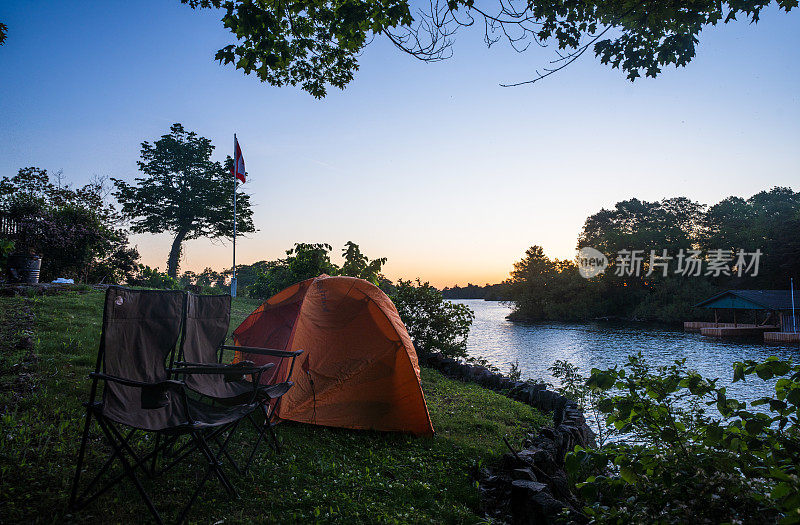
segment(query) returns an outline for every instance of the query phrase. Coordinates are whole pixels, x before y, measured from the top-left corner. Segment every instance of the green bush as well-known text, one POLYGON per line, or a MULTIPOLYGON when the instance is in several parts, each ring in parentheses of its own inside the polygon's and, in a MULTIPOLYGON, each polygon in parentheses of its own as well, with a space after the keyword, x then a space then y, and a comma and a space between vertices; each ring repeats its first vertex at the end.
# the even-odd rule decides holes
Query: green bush
POLYGON ((153 269, 145 265, 140 265, 137 273, 132 278, 128 280, 128 285, 138 287, 160 289, 180 289, 181 287, 177 280, 173 279, 167 274, 158 270, 158 268, 153 269))
POLYGON ((73 188, 68 185, 53 184, 46 170, 31 167, 20 169, 14 177, 3 177, 0 181, 0 210, 17 223, 18 227, 13 237, 18 253, 42 255, 41 280, 45 282, 58 277, 70 277, 78 281, 115 283, 128 279, 135 268, 139 255, 136 249, 128 246, 127 232, 120 227, 121 219, 114 207, 106 201, 104 182, 101 178, 82 187, 73 188))
POLYGON ((466 344, 471 324, 475 315, 466 305, 453 303, 444 300, 441 293, 427 282, 423 283, 417 278, 415 287, 413 282, 400 279, 391 297, 418 351, 427 352, 437 351, 446 356, 456 358, 467 358, 466 344))
POLYGON ((5 272, 7 265, 8 256, 13 253, 15 244, 12 240, 4 239, 0 238, 0 279, 5 278, 4 272, 5 272))
POLYGON ((685 360, 676 360, 673 365, 651 368, 640 355, 630 357, 626 366, 602 370, 594 369, 585 386, 596 397, 589 402, 604 416, 607 434, 625 438, 610 440, 598 449, 577 448, 566 457, 566 465, 572 477, 588 471, 592 474, 576 485, 586 504, 584 511, 594 523, 800 523, 800 481, 798 470, 800 463, 800 366, 773 357, 761 363, 749 362, 734 364, 734 383, 755 375, 759 381, 777 378, 774 395, 747 403, 728 397, 725 387, 717 386, 717 379, 707 379, 686 367, 685 360))
POLYGON ((347 241, 342 252, 344 262, 341 268, 330 260, 331 245, 324 243, 314 244, 296 243, 294 247, 286 251, 287 258, 269 262, 259 261, 256 280, 246 288, 246 294, 251 298, 265 299, 298 282, 324 274, 349 276, 363 279, 380 286, 385 292, 387 283, 390 288, 391 284, 380 272, 382 267, 386 262, 386 258, 370 259, 361 253, 359 246, 351 241, 347 241))

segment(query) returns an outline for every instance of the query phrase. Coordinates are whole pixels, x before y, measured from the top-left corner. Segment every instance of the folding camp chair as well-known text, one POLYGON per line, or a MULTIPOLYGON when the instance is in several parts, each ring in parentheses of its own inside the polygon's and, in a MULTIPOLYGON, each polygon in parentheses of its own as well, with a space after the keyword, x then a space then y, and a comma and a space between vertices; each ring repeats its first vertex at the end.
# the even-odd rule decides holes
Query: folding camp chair
MULTIPOLYGON (((89 375, 92 381, 85 422, 69 504, 72 510, 80 510, 126 477, 132 482, 157 522, 162 523, 161 517, 137 476, 137 470, 148 476, 155 475, 155 459, 164 448, 157 445, 147 454, 134 450, 132 438, 140 432, 153 433, 171 444, 187 435, 191 439, 176 459, 160 472, 168 470, 198 450, 205 459, 208 467, 187 503, 180 512, 177 521, 182 522, 209 476, 215 475, 228 493, 235 497, 236 492, 221 467, 220 461, 228 441, 239 422, 258 406, 254 403, 233 405, 226 408, 214 407, 189 398, 183 382, 169 379, 165 362, 168 356, 172 356, 179 336, 185 300, 184 292, 131 290, 121 287, 109 287, 106 295, 101 340, 94 372, 89 375), (96 421, 113 452, 94 477, 79 494, 79 488, 92 419, 96 421), (103 484, 101 480, 109 474, 117 460, 121 463, 122 471, 103 484), (209 439, 223 436, 224 440, 215 452, 209 445, 209 439), (103 381, 102 397, 97 401, 99 381, 103 381), (147 463, 153 459, 153 467, 148 470, 147 463)), ((263 370, 270 367, 255 367, 248 361, 233 367, 196 367, 191 373, 240 377, 245 373, 253 375, 253 380, 258 381, 263 370)))
MULTIPOLYGON (((262 366, 271 366, 281 359, 291 358, 291 364, 285 381, 273 382, 275 378, 286 371, 278 367, 264 374, 262 382, 255 385, 264 418, 263 424, 258 424, 249 416, 258 433, 245 468, 247 470, 265 434, 269 433, 276 450, 280 452, 280 444, 274 429, 277 423, 276 412, 281 399, 294 384, 289 381, 296 357, 303 351, 290 352, 264 348, 245 348, 225 345, 230 317, 231 297, 227 295, 196 295, 188 292, 183 330, 183 336, 178 355, 180 361, 175 364, 184 368, 213 363, 222 365, 224 350, 243 350, 250 354, 272 358, 274 360, 262 366)), ((217 375, 186 375, 185 384, 193 391, 223 404, 251 402, 254 384, 243 379, 231 381, 217 375)))

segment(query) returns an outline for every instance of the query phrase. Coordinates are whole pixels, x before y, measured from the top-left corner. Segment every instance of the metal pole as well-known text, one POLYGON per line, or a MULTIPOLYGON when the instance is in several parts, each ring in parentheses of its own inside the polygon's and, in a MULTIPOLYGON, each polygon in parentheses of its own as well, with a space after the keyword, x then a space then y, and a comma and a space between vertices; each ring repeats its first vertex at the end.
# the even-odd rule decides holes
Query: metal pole
POLYGON ((233 266, 231 284, 231 297, 236 297, 237 290, 236 269, 236 261, 235 257, 236 249, 237 224, 236 221, 237 217, 236 212, 236 193, 238 178, 237 179, 238 163, 237 152, 236 147, 237 143, 236 134, 234 134, 234 167, 233 171, 234 179, 234 217, 233 240, 233 266))
POLYGON ((796 333, 797 331, 796 325, 795 306, 793 287, 793 278, 790 278, 790 290, 791 296, 792 312, 792 316, 793 332, 796 333))

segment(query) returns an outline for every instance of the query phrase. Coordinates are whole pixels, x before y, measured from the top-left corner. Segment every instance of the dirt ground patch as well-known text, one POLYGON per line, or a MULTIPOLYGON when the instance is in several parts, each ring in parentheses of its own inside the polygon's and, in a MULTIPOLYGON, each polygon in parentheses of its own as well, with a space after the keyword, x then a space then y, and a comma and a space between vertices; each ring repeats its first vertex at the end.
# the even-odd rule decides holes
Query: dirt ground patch
POLYGON ((34 325, 35 317, 32 299, 25 297, 20 297, 12 303, 11 308, 4 308, 0 313, 0 415, 4 414, 36 389, 36 382, 35 377, 38 361, 34 348, 34 325))

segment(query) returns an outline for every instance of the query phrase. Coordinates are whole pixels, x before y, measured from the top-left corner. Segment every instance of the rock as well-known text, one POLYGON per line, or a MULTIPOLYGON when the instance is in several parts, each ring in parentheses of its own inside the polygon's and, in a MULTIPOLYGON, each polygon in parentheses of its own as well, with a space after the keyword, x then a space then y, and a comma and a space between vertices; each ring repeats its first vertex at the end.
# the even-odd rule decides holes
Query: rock
POLYGON ((534 512, 539 515, 541 520, 537 523, 553 523, 563 509, 567 507, 562 501, 556 499, 547 491, 542 491, 533 495, 531 503, 535 510, 534 512))
POLYGON ((511 474, 512 479, 514 480, 533 481, 537 481, 536 476, 530 468, 519 468, 513 470, 511 474))
POLYGON ((546 484, 533 481, 517 480, 512 482, 511 495, 511 506, 512 522, 516 525, 529 525, 544 523, 545 516, 540 509, 540 505, 536 503, 536 497, 549 489, 546 484))

